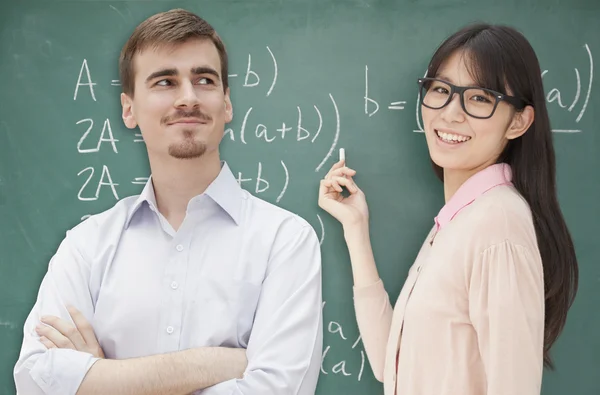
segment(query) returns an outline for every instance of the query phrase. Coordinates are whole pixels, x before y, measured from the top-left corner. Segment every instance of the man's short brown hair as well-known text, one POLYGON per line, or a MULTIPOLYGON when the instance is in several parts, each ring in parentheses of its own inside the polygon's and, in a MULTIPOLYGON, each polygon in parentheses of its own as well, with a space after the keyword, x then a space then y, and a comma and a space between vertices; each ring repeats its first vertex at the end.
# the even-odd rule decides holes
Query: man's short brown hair
POLYGON ((120 78, 123 92, 132 97, 134 93, 135 79, 135 73, 133 61, 135 54, 139 53, 148 48, 156 48, 163 45, 183 43, 190 39, 197 38, 212 40, 219 54, 221 65, 221 78, 224 91, 228 89, 228 59, 224 44, 212 26, 202 18, 186 10, 180 9, 174 9, 169 11, 153 15, 138 25, 122 49, 119 61, 120 78))

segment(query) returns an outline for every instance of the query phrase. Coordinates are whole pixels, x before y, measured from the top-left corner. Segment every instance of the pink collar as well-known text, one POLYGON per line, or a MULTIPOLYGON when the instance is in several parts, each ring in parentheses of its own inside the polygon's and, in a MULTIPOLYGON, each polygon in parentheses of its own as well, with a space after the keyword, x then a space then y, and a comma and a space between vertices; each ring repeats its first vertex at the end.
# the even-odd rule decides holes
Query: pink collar
POLYGON ((454 218, 459 211, 470 204, 477 198, 489 190, 497 186, 504 185, 512 185, 512 173, 510 165, 503 163, 492 165, 477 173, 470 177, 467 181, 463 183, 452 197, 440 211, 435 219, 437 230, 441 230, 445 226, 454 218))

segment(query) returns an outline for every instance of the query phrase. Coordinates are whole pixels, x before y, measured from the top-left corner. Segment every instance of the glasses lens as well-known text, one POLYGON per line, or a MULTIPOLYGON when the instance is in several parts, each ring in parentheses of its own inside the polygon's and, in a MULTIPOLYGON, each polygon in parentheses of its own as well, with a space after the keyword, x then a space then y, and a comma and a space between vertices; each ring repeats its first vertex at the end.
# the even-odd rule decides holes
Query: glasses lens
POLYGON ((438 109, 444 107, 448 101, 451 89, 451 87, 445 83, 441 81, 433 80, 425 80, 421 87, 421 95, 422 101, 424 105, 433 109, 438 109))
POLYGON ((484 89, 468 89, 464 91, 464 101, 466 112, 470 115, 476 117, 481 117, 485 118, 491 116, 495 106, 496 100, 496 96, 491 92, 484 89))

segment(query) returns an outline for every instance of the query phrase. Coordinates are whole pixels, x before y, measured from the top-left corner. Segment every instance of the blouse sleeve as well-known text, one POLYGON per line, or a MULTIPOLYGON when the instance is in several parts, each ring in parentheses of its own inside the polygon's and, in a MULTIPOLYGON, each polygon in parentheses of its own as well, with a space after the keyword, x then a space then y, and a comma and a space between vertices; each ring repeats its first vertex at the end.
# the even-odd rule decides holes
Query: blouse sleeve
POLYGON ((377 380, 383 382, 384 363, 385 361, 387 343, 392 321, 393 311, 388 295, 384 288, 382 281, 381 280, 371 285, 363 287, 354 287, 354 302, 356 315, 358 326, 367 355, 372 369, 377 380))
POLYGON ((481 253, 474 263, 470 277, 469 290, 469 312, 471 321, 477 334, 479 348, 487 379, 487 395, 504 395, 509 394, 540 395, 543 369, 544 317, 544 285, 541 258, 525 247, 506 241, 489 247, 481 253))

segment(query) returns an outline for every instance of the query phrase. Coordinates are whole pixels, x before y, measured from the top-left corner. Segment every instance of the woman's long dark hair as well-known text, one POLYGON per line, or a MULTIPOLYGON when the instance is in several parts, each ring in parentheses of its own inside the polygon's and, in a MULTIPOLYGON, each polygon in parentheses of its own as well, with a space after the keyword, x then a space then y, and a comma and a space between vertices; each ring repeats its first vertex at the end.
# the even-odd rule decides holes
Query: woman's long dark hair
MULTIPOLYGON (((555 159, 550 122, 547 110, 539 62, 533 48, 523 35, 511 27, 485 24, 476 24, 465 27, 443 42, 434 55, 428 67, 427 77, 435 77, 441 64, 457 51, 465 51, 472 76, 479 86, 507 94, 507 87, 512 95, 523 99, 533 106, 535 115, 532 125, 521 137, 511 140, 496 162, 511 164, 513 175, 513 184, 528 203, 532 212, 537 241, 543 263, 545 294, 544 360, 545 367, 554 368, 549 351, 564 328, 568 311, 574 301, 578 285, 578 266, 573 243, 558 203, 555 176, 555 159)), ((443 182, 443 169, 432 162, 437 175, 443 182)))

